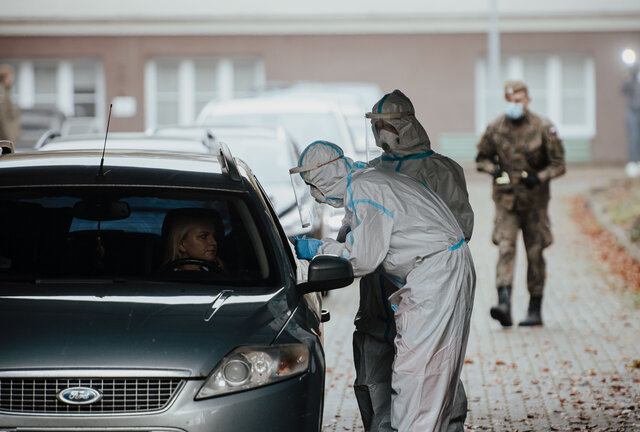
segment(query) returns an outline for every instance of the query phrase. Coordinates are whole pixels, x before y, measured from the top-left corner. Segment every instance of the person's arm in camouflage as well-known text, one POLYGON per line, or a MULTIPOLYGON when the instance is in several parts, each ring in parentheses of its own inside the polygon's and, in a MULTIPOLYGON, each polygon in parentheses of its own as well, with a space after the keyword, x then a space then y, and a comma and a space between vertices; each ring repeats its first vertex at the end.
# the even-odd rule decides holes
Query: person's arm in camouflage
POLYGON ((543 137, 548 157, 550 162, 548 166, 537 173, 541 181, 548 181, 559 176, 563 175, 566 171, 565 154, 563 145, 554 126, 552 125, 546 127, 543 133, 543 137))
POLYGON ((489 126, 477 145, 478 152, 476 159, 476 167, 478 171, 486 172, 495 176, 496 167, 495 158, 496 155, 495 144, 491 138, 491 130, 489 126))

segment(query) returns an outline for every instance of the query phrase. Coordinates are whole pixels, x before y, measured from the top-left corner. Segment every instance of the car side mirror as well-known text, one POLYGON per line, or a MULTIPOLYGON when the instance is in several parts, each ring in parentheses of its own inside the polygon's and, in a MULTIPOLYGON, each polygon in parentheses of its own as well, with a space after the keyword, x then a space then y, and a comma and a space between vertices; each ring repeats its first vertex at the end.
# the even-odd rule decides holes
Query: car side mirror
POLYGON ((298 291, 301 295, 313 292, 320 292, 332 290, 350 285, 354 280, 352 264, 346 259, 331 255, 318 255, 310 261, 308 271, 308 280, 298 285, 298 291))

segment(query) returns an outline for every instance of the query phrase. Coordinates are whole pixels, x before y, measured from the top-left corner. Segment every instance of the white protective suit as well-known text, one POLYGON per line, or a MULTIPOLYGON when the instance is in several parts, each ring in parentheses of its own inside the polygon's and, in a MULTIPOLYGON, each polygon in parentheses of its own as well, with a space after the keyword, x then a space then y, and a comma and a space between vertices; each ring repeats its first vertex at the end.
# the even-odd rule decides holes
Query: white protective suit
POLYGON ((344 243, 324 238, 316 253, 332 254, 349 258, 356 276, 369 275, 380 266, 388 278, 400 288, 389 298, 397 330, 392 377, 391 427, 402 432, 442 431, 448 425, 466 348, 475 287, 475 274, 471 254, 461 229, 446 204, 426 186, 407 176, 385 170, 355 166, 334 143, 314 142, 303 152, 298 166, 321 167, 300 173, 316 192, 314 196, 320 201, 345 204, 351 228, 344 243))
MULTIPOLYGON (((428 134, 416 118, 413 104, 402 92, 396 90, 380 99, 366 116, 371 119, 376 146, 387 149, 382 156, 370 161, 370 165, 405 174, 425 184, 447 204, 461 228, 467 241, 472 237, 474 215, 469 200, 463 168, 452 159, 432 151, 428 134), (399 134, 380 133, 374 124, 380 118, 395 127, 399 134)), ((391 364, 393 357, 393 340, 395 328, 387 299, 397 289, 379 272, 361 278, 360 285, 360 306, 355 320, 356 330, 353 336, 354 359, 356 372, 354 387, 365 429, 374 432, 392 432, 389 423, 390 398, 388 392, 391 380, 391 364)), ((463 383, 459 380, 451 419, 447 432, 463 432, 467 408, 467 401, 463 383)))
MULTIPOLYGON (((461 166, 453 160, 432 150, 430 140, 425 130, 415 116, 415 110, 410 100, 400 90, 396 90, 386 95, 376 104, 368 115, 375 123, 376 114, 399 113, 407 113, 399 119, 386 119, 399 133, 397 140, 389 142, 389 151, 385 151, 382 156, 371 161, 371 165, 378 166, 400 172, 416 179, 425 184, 443 199, 453 214, 463 231, 467 242, 471 239, 474 222, 474 214, 469 201, 464 172, 461 166)), ((380 136, 372 125, 377 146, 382 148, 380 136)))

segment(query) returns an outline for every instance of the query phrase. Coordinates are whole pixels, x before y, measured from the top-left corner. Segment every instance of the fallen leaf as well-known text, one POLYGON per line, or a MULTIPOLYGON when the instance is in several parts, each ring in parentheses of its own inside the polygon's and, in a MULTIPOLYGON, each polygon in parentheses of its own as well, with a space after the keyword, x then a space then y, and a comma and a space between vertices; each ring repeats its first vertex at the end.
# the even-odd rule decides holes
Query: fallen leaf
POLYGON ((498 366, 502 366, 507 364, 503 361, 499 360, 494 363, 498 366))
POLYGON ((469 359, 465 359, 464 362, 466 364, 473 364, 474 362, 473 360, 469 359))

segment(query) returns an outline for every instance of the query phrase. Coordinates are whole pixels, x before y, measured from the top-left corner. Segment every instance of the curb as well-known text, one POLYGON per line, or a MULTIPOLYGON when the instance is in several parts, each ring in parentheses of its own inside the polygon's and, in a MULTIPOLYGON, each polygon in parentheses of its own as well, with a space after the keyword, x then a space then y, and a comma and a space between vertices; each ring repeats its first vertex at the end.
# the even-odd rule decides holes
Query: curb
POLYGON ((604 228, 615 236, 617 240, 625 249, 634 260, 640 263, 640 247, 637 246, 630 241, 626 232, 621 228, 612 223, 606 215, 602 207, 590 193, 586 198, 588 207, 590 208, 597 220, 604 228))

